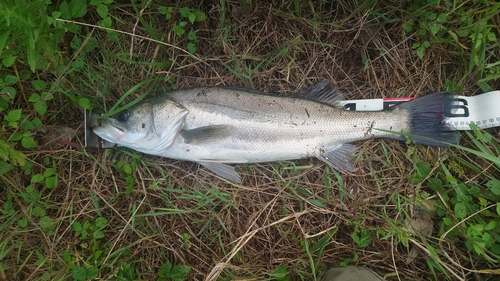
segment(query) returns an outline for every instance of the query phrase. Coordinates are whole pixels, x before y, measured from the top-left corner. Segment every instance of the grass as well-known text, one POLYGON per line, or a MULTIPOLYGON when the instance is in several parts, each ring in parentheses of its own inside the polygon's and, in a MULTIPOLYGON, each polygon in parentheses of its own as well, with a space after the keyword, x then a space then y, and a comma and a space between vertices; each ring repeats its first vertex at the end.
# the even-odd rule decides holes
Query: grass
POLYGON ((194 164, 144 155, 122 147, 103 151, 79 148, 83 133, 83 108, 115 114, 157 90, 210 85, 246 86, 266 92, 293 93, 325 78, 339 85, 348 99, 414 96, 450 89, 469 95, 499 88, 498 7, 482 1, 455 2, 443 1, 394 2, 390 1, 292 1, 264 2, 224 0, 204 6, 193 1, 117 3, 111 0, 72 0, 50 5, 40 1, 10 0, 0 6, 0 113, 3 117, 0 144, 0 280, 223 280, 244 279, 287 280, 317 280, 328 266, 354 264, 370 268, 389 279, 432 280, 496 280, 500 249, 499 232, 500 200, 498 128, 462 134, 460 146, 446 149, 432 148, 386 140, 372 140, 358 144, 357 173, 344 176, 313 159, 238 166, 244 182, 238 186, 219 179, 194 164), (72 141, 69 146, 58 141, 62 132, 68 132, 63 138, 72 141))

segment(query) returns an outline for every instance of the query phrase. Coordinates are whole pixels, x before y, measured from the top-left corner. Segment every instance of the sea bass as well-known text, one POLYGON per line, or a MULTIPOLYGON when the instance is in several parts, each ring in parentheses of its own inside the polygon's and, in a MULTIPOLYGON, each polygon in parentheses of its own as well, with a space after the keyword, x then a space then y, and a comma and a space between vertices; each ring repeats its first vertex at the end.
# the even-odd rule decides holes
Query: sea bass
POLYGON ((281 96, 259 92, 251 89, 231 87, 208 87, 185 89, 161 93, 154 97, 137 104, 111 118, 102 119, 93 131, 104 140, 148 154, 196 162, 218 175, 235 182, 240 182, 240 176, 229 163, 250 163, 300 159, 307 157, 316 157, 335 169, 345 172, 354 172, 353 157, 355 147, 351 142, 381 137, 403 140, 408 133, 416 143, 434 146, 444 146, 458 143, 459 135, 443 122, 453 100, 453 95, 446 92, 431 94, 383 111, 373 112, 348 111, 340 107, 338 102, 343 99, 338 90, 327 81, 322 81, 292 96, 281 96))

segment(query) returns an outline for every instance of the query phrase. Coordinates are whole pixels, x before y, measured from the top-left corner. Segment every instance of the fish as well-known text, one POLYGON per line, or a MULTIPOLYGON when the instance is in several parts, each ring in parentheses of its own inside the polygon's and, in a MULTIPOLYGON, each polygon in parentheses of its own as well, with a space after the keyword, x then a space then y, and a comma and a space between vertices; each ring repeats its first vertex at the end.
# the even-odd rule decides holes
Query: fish
POLYGON ((269 94, 252 89, 224 86, 212 86, 183 89, 158 93, 153 97, 142 101, 111 117, 100 119, 92 131, 106 141, 144 153, 174 159, 195 162, 223 178, 240 184, 241 177, 232 164, 270 162, 315 157, 342 173, 355 173, 353 157, 356 147, 353 142, 377 138, 389 138, 404 141, 410 136, 414 143, 432 146, 446 146, 459 143, 459 134, 444 122, 455 95, 450 92, 440 92, 427 95, 382 111, 368 112, 346 110, 338 103, 344 99, 339 90, 327 80, 323 80, 297 93, 290 95, 269 94))

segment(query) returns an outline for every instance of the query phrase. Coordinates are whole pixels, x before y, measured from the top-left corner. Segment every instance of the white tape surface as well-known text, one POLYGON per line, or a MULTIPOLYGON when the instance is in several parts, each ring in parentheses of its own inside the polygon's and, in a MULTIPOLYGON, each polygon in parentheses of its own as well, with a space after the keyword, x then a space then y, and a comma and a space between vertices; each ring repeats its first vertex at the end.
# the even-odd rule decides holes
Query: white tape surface
MULTIPOLYGON (((494 91, 471 97, 461 96, 456 97, 449 112, 445 113, 447 118, 446 123, 451 125, 456 130, 470 130, 469 124, 473 123, 482 128, 488 128, 500 126, 500 91, 494 91)), ((411 98, 391 99, 373 99, 351 100, 342 101, 341 103, 347 110, 368 111, 375 111, 387 109, 397 104, 411 100, 411 98)))

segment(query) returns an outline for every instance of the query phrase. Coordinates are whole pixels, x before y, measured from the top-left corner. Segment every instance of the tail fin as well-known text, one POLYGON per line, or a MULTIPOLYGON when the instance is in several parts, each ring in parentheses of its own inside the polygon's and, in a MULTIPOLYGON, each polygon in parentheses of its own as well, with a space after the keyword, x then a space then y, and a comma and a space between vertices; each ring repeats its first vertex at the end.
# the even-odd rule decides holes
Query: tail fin
POLYGON ((401 108, 407 109, 410 115, 410 131, 411 137, 416 143, 433 146, 447 146, 450 144, 458 144, 460 135, 459 132, 455 131, 448 125, 444 123, 445 113, 450 110, 452 102, 454 98, 454 94, 449 92, 440 92, 424 96, 398 106, 401 108))

